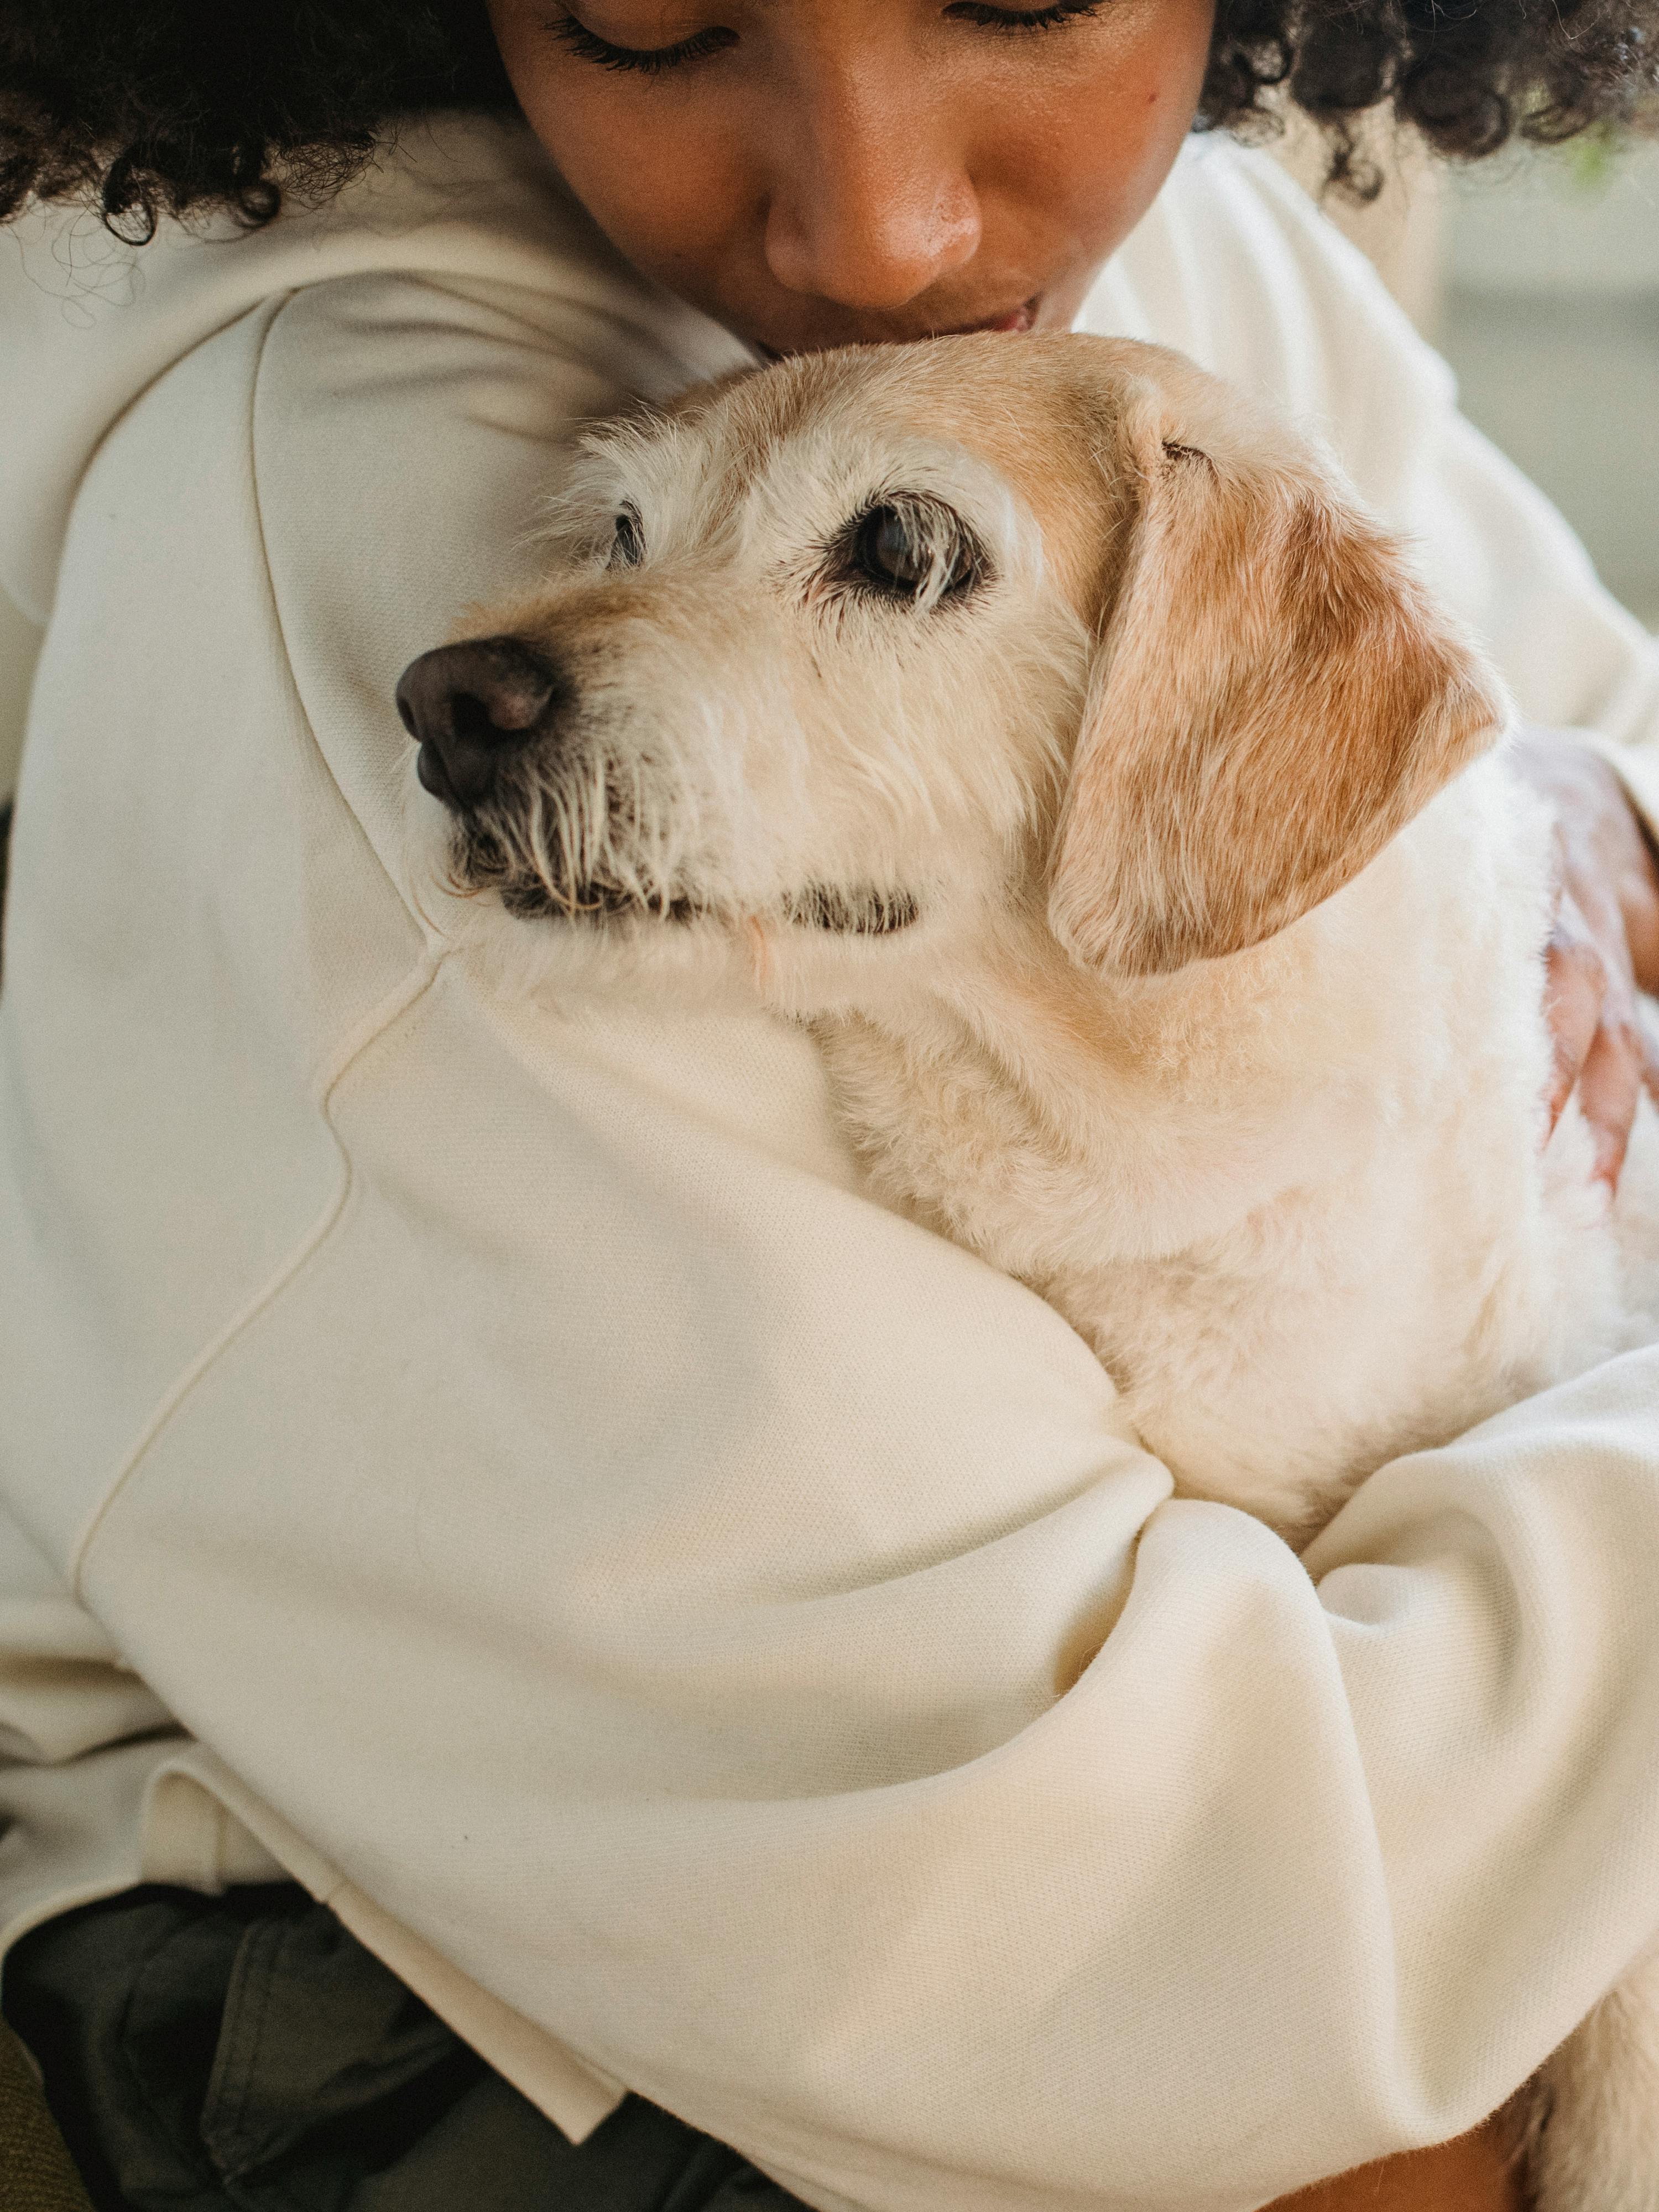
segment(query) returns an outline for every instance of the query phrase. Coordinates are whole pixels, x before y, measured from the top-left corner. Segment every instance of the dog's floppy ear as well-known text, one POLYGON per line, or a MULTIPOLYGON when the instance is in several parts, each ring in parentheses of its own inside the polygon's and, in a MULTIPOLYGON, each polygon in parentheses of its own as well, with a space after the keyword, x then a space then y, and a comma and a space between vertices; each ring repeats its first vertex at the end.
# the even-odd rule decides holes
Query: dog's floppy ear
POLYGON ((1054 850, 1048 913, 1053 931, 1079 960, 1127 974, 1152 975, 1245 948, 1282 929, 1355 876, 1449 779, 1494 738, 1505 710, 1496 681, 1417 582, 1387 534, 1353 507, 1308 453, 1276 428, 1267 443, 1239 432, 1214 386, 1190 429, 1157 384, 1118 385, 1117 447, 1137 516, 1094 670, 1054 850))

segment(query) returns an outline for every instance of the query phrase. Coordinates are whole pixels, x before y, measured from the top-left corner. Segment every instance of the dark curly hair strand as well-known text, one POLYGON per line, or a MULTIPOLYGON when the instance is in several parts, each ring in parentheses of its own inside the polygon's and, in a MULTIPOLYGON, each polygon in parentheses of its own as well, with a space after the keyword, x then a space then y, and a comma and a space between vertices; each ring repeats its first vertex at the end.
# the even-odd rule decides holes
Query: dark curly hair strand
POLYGON ((368 162, 377 133, 396 115, 448 107, 510 108, 513 99, 479 0, 0 0, 0 221, 31 199, 88 198, 118 234, 140 243, 152 236, 161 216, 225 210, 252 228, 270 221, 287 191, 324 198, 368 162))
MULTIPOLYGON (((217 0, 0 0, 0 221, 33 199, 87 198, 119 235, 142 243, 165 216, 227 211, 251 228, 270 221, 287 193, 325 198, 369 161, 377 135, 397 116, 443 108, 511 109, 512 97, 479 0, 270 0, 257 7, 217 0)), ((1617 128, 1651 119, 1659 83, 1659 0, 1221 0, 1198 121, 1203 126, 1268 135, 1285 100, 1310 114, 1328 136, 1331 183, 1358 198, 1376 188, 1356 126, 1371 111, 1388 111, 1443 155, 1477 159, 1513 138, 1556 143, 1592 127, 1617 128)))

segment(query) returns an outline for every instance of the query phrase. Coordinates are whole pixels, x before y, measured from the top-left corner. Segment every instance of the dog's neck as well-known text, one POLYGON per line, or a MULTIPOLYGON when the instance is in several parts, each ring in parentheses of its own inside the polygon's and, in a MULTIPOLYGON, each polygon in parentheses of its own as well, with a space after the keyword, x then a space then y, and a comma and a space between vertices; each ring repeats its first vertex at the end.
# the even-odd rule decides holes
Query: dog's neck
POLYGON ((1517 1025, 1542 1049, 1536 957, 1541 877, 1535 829, 1516 807, 1502 767, 1485 763, 1440 796, 1358 878, 1291 927, 1248 951, 1149 980, 1098 975, 1072 961, 1035 914, 1009 918, 978 945, 933 962, 902 1000, 822 1028, 828 1053, 877 1182, 1011 1271, 1042 1281, 1075 1261, 1170 1259, 1202 1246, 1290 1190, 1353 1176, 1378 1147, 1430 1122, 1473 1082, 1512 1094, 1523 1120, 1528 1073, 1516 1064, 1517 1025))
MULTIPOLYGON (((1547 1056, 1540 954, 1549 898, 1546 828, 1497 766, 1461 778, 1348 887, 1277 938, 1245 953, 1152 981, 1125 981, 1079 969, 1035 921, 937 968, 905 1002, 821 1025, 831 1077, 878 1190, 1042 1291, 1072 1321, 1123 1386, 1131 1414, 1188 1489, 1245 1504, 1289 1532, 1311 1528, 1366 1466, 1476 1419, 1562 1364, 1560 1288, 1589 1245, 1545 1191, 1553 1174, 1588 1184, 1588 1140, 1565 1126, 1540 1161, 1547 1056)), ((1576 1291, 1585 1328, 1603 1326, 1594 1285, 1576 1291)))

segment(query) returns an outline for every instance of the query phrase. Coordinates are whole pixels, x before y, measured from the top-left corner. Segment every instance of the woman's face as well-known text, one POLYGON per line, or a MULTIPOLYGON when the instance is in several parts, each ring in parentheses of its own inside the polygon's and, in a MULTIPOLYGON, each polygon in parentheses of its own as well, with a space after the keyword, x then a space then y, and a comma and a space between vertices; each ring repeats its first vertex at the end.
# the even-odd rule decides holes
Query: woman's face
POLYGON ((633 264, 750 342, 778 354, 982 327, 1060 330, 1070 325, 1096 273, 1152 203, 1191 123, 1205 69, 1214 0, 1060 0, 1060 5, 981 5, 977 0, 488 0, 504 61, 528 119, 574 192, 633 264))

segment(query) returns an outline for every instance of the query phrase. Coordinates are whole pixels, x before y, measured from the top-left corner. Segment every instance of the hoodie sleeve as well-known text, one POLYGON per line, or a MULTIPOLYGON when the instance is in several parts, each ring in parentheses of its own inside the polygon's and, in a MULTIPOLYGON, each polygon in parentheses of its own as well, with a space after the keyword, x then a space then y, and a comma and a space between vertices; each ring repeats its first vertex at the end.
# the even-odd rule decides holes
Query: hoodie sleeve
POLYGON ((428 918, 402 833, 410 779, 390 692, 401 664, 535 556, 526 539, 574 417, 620 387, 614 323, 562 315, 465 270, 367 272, 264 299, 200 340, 131 401, 77 480, 26 759, 0 1054, 0 1492, 52 1575, 202 1747, 194 1773, 410 1978, 448 1973, 467 2032, 509 2074, 538 2037, 734 2143, 824 2212, 1242 2212, 1321 2175, 1469 2126, 1533 2069, 1659 1924, 1659 1644, 1650 1632, 1659 1524, 1659 1354, 1638 1353, 1372 1479, 1304 1563, 1246 1515, 1172 1498, 1083 1345, 1036 1296, 864 1198, 801 1036, 736 1015, 573 1019, 501 997, 428 918))

